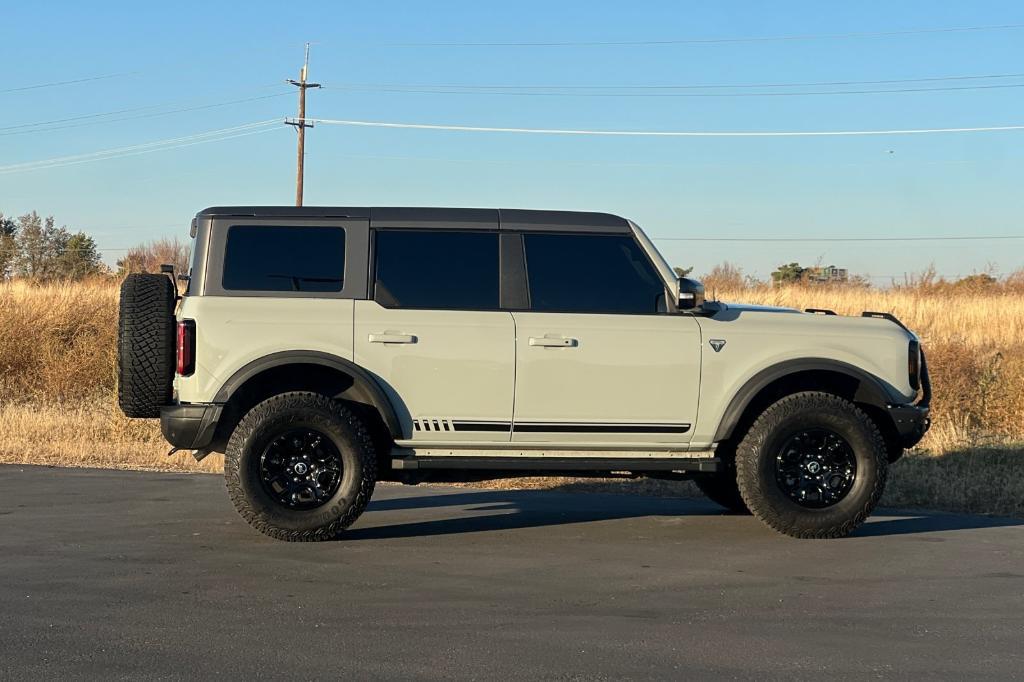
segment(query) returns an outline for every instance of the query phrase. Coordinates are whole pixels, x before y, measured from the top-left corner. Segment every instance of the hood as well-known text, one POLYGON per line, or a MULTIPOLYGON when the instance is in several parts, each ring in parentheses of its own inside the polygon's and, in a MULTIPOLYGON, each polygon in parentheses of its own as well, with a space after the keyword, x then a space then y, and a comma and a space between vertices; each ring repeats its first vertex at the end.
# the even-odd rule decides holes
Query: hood
POLYGON ((737 303, 713 302, 705 305, 704 309, 714 320, 749 328, 759 328, 767 333, 795 333, 799 330, 817 334, 857 335, 864 334, 884 336, 895 338, 917 338, 914 334, 893 316, 885 313, 864 313, 860 316, 838 315, 830 311, 811 309, 804 311, 792 308, 737 303))
POLYGON ((799 309, 774 306, 751 304, 718 302, 715 304, 723 311, 727 310, 731 311, 742 312, 746 311, 751 312, 788 313, 801 313, 799 309))

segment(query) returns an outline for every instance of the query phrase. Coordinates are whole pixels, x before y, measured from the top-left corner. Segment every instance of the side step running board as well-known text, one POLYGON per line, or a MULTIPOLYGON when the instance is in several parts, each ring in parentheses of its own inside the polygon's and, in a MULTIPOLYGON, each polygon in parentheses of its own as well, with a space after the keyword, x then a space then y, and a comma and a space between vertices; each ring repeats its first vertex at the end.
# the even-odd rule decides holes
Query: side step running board
POLYGON ((453 470, 488 470, 546 472, 551 471, 618 471, 641 472, 647 471, 714 472, 718 470, 719 462, 718 458, 678 458, 674 457, 646 458, 586 457, 547 457, 457 456, 407 456, 392 458, 392 468, 398 470, 448 469, 453 470))

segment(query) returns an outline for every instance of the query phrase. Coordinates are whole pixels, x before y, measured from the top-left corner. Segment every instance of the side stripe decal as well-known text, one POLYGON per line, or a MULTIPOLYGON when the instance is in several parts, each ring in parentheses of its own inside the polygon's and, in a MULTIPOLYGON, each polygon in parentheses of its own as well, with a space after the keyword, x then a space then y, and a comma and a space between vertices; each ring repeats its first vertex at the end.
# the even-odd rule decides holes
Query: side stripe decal
POLYGON ((516 423, 514 428, 516 432, 533 433, 545 432, 552 433, 685 433, 689 431, 691 424, 617 424, 595 423, 516 423))
MULTIPOLYGON (((647 424, 627 423, 623 424, 603 423, 535 422, 517 422, 514 426, 515 432, 528 433, 598 433, 621 434, 678 434, 687 433, 691 427, 690 423, 661 424, 647 424)), ((439 419, 433 418, 413 419, 413 431, 490 432, 500 432, 513 430, 512 422, 439 419)))

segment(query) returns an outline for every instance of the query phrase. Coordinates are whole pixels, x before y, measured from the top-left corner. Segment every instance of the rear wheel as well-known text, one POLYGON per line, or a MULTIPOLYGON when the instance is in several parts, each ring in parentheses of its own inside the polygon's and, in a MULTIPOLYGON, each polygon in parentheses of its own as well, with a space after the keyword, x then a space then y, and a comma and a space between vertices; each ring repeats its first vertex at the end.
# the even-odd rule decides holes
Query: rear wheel
POLYGON ((345 405, 317 393, 293 392, 275 396, 259 404, 242 418, 229 440, 225 460, 225 478, 230 497, 237 510, 248 523, 264 534, 286 541, 315 541, 332 539, 356 520, 369 502, 376 481, 376 459, 371 439, 362 421, 345 405))
POLYGON ((738 488, 750 511, 762 521, 779 532, 798 538, 832 538, 846 536, 862 523, 874 509, 884 490, 888 462, 886 446, 878 428, 868 416, 853 404, 835 395, 819 392, 802 392, 784 398, 773 404, 756 420, 737 447, 736 459, 738 488))

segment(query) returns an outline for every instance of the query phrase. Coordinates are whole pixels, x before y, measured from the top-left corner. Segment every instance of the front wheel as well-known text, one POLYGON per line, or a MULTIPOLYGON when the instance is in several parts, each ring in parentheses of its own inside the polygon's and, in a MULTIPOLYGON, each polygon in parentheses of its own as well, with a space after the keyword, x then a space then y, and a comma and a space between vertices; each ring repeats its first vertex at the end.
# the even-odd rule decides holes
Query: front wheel
POLYGON ((820 392, 801 392, 783 398, 772 405, 756 420, 737 447, 736 459, 738 487, 744 501, 755 516, 777 531, 797 538, 833 538, 847 536, 870 515, 882 495, 887 475, 887 450, 880 432, 871 418, 850 402, 832 394, 820 392))
POLYGON ((345 405, 318 394, 306 392, 291 392, 272 397, 257 405, 244 416, 230 437, 225 457, 225 478, 230 498, 240 515, 251 525, 264 534, 286 541, 314 541, 332 539, 357 519, 370 500, 376 479, 376 459, 371 439, 361 420, 345 405))

